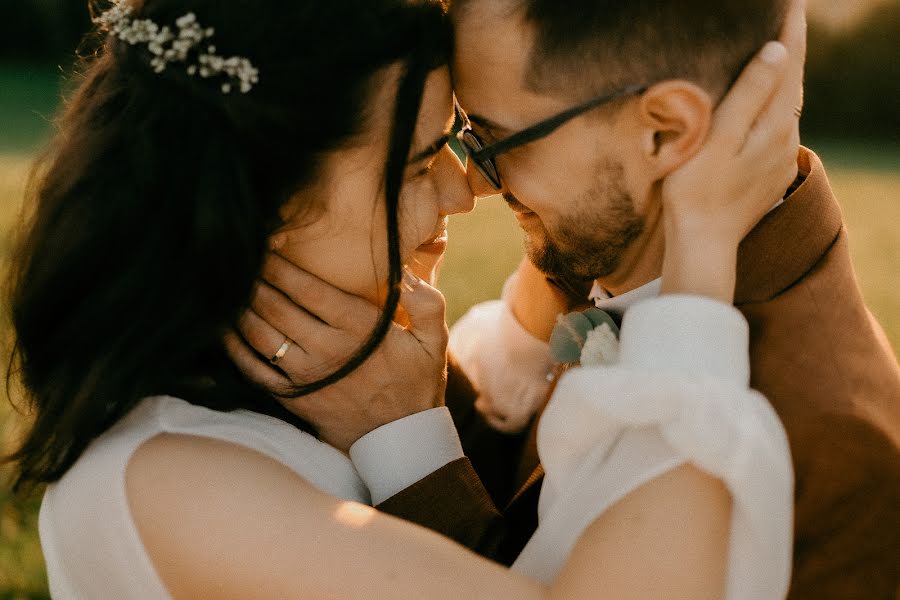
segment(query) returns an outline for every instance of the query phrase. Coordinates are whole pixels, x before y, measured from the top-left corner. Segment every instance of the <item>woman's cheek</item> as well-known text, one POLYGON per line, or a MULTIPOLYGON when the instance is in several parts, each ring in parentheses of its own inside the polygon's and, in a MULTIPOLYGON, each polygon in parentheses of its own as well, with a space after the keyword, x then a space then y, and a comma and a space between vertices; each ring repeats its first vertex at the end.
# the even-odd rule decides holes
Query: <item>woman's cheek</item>
POLYGON ((399 212, 401 239, 401 250, 405 259, 418 247, 432 236, 440 218, 436 194, 436 188, 430 174, 411 180, 405 185, 400 199, 399 212))

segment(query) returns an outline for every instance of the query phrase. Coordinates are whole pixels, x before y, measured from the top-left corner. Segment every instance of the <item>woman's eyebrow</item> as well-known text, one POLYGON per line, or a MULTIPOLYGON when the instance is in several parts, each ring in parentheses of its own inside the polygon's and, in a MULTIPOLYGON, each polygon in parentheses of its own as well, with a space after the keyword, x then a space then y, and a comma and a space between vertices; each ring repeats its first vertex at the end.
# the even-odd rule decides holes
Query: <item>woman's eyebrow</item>
POLYGON ((412 157, 409 162, 411 164, 419 162, 432 157, 438 153, 451 139, 451 133, 446 131, 440 138, 423 150, 412 157))

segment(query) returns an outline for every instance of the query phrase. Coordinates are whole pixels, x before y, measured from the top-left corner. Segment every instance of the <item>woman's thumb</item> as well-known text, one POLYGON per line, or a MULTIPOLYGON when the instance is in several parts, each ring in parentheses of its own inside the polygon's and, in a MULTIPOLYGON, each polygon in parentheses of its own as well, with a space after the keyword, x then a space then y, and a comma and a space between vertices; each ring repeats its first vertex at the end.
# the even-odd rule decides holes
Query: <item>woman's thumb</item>
POLYGON ((443 353, 446 349, 448 334, 445 318, 446 306, 444 297, 440 292, 405 268, 401 285, 400 305, 407 314, 409 321, 408 330, 434 355, 443 353))

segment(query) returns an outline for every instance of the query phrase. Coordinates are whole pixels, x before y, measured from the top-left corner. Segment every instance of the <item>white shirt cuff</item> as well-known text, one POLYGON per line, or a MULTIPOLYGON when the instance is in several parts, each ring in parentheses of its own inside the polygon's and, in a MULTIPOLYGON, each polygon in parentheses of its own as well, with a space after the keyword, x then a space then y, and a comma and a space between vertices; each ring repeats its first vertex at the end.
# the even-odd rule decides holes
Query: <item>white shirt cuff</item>
POLYGON ((445 406, 414 414, 387 424, 360 438, 350 449, 350 455, 356 469, 370 491, 373 505, 378 505, 451 462, 465 456, 449 410, 445 406))
POLYGON ((621 329, 620 352, 620 366, 648 372, 702 373, 743 386, 749 385, 750 377, 749 350, 749 327, 742 314, 734 307, 715 300, 698 296, 680 295, 666 295, 637 303, 626 312, 621 329))

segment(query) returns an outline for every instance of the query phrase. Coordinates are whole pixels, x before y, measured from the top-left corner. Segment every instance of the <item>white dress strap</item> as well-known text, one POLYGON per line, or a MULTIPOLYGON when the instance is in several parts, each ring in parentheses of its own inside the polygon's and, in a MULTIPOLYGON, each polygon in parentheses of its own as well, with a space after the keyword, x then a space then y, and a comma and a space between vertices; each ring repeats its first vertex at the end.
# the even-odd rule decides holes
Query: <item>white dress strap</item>
POLYGON ((147 554, 131 515, 125 487, 125 472, 132 455, 145 442, 162 433, 192 435, 222 440, 255 450, 283 464, 316 487, 339 498, 368 503, 369 494, 347 456, 311 436, 275 418, 247 411, 220 412, 192 405, 176 397, 147 398, 112 428, 93 442, 61 480, 47 487, 41 507, 39 526, 51 593, 57 599, 168 599, 169 595, 147 554))

